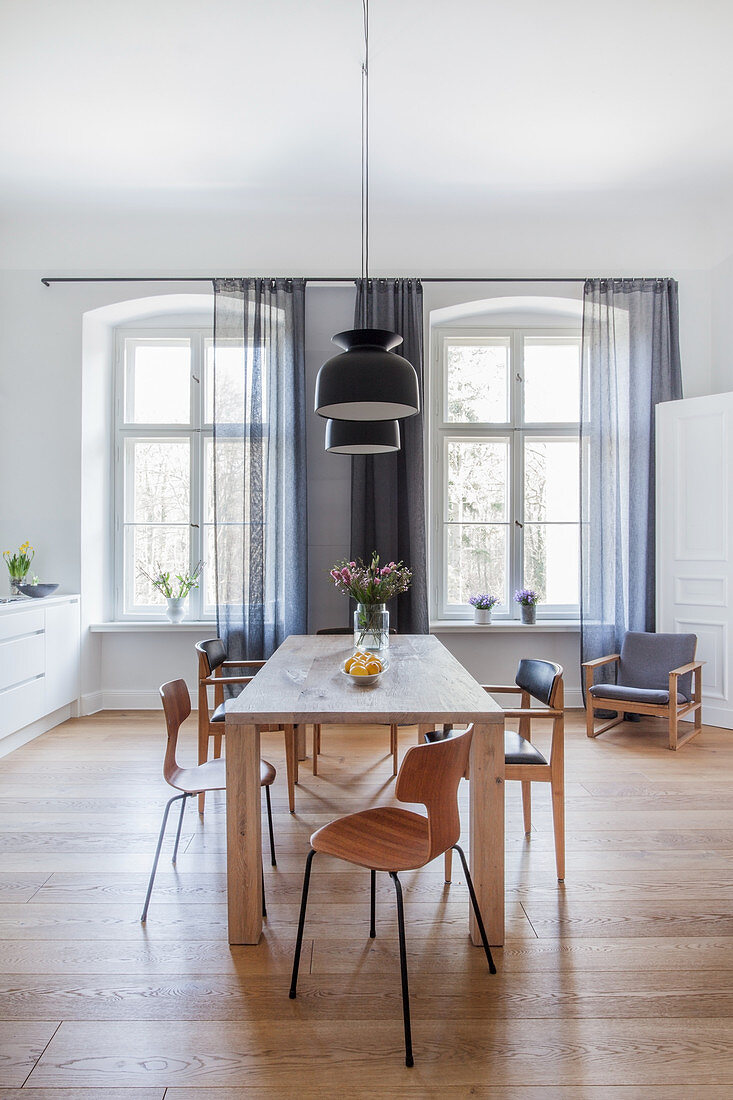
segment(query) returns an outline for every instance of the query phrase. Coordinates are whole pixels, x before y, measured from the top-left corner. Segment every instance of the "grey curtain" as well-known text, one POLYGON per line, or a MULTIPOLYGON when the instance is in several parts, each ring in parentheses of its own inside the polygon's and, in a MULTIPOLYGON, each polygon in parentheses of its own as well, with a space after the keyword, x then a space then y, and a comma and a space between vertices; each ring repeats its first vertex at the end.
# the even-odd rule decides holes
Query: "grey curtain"
POLYGON ((286 279, 215 279, 213 374, 213 452, 209 475, 213 478, 213 530, 208 533, 216 571, 217 629, 232 658, 265 659, 290 633, 307 633, 307 522, 306 499, 304 329, 304 280, 286 279))
POLYGON ((397 350, 414 366, 419 378, 421 409, 417 415, 400 421, 402 445, 400 451, 392 454, 352 457, 351 486, 351 557, 369 561, 375 549, 383 563, 402 560, 414 572, 410 590, 390 602, 390 625, 402 633, 429 633, 425 516, 423 434, 423 329, 422 286, 419 280, 407 279, 357 280, 355 327, 380 328, 400 333, 404 342, 397 350))
POLYGON ((626 630, 653 631, 655 626, 655 404, 682 397, 678 326, 678 290, 673 279, 587 280, 584 290, 582 345, 581 473, 581 661, 616 652, 626 630))

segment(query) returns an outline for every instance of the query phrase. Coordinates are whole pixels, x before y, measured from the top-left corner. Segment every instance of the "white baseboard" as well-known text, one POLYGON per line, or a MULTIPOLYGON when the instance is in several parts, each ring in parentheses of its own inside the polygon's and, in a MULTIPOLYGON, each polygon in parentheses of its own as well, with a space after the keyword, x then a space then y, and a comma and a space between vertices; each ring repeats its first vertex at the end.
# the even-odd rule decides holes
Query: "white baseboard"
POLYGON ((103 710, 103 695, 101 691, 84 694, 81 697, 81 701, 80 712, 82 716, 88 716, 103 710))
POLYGON ((14 732, 0 739, 0 758, 8 754, 58 725, 68 720, 71 716, 72 705, 68 704, 21 729, 14 732))
MULTIPOLYGON (((98 694, 101 703, 96 710, 162 710, 162 705, 159 690, 145 691, 104 689, 99 693, 95 693, 95 698, 98 694)), ((196 709, 198 704, 197 689, 189 687, 192 709, 196 709)))
POLYGON ((714 726, 726 729, 733 729, 733 711, 729 708, 713 706, 703 702, 702 715, 703 724, 714 726))

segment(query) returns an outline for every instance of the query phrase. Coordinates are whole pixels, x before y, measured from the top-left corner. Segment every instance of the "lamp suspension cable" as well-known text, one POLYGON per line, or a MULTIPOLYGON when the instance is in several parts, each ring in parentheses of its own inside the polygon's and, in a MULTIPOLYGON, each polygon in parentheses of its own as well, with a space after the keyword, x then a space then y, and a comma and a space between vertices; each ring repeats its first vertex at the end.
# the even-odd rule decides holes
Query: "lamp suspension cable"
POLYGON ((369 0, 362 0, 364 45, 364 58, 362 63, 361 96, 361 275, 364 285, 364 291, 362 295, 362 326, 366 328, 367 313, 366 292, 369 275, 369 0))

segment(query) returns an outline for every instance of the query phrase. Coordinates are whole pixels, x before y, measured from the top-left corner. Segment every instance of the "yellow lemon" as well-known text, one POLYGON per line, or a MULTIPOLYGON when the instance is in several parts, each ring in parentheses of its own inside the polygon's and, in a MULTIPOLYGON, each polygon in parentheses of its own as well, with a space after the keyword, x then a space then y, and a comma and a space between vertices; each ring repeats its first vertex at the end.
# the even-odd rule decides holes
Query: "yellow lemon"
POLYGON ((368 670, 365 665, 361 664, 354 663, 350 671, 352 675, 357 676, 363 676, 368 675, 368 670))
POLYGON ((381 662, 376 658, 371 658, 366 664, 366 670, 368 674, 377 674, 382 672, 383 670, 381 662))

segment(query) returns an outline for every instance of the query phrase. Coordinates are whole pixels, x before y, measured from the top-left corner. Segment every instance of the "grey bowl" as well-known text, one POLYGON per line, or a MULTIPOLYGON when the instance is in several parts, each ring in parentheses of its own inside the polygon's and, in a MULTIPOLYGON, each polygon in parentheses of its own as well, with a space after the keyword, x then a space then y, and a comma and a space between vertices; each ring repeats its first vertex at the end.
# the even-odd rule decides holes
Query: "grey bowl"
POLYGON ((49 596, 58 589, 59 584, 47 583, 33 585, 27 584, 17 586, 24 595, 35 598, 41 598, 49 596))

